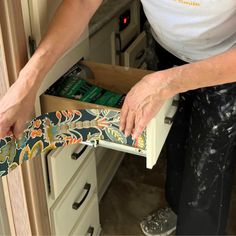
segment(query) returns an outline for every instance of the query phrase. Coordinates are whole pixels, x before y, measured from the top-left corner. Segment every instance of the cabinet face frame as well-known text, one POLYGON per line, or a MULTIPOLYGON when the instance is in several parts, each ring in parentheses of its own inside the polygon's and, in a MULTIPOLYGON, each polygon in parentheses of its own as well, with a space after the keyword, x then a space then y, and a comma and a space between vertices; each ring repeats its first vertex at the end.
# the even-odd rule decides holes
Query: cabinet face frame
MULTIPOLYGON (((25 40, 21 40, 24 31, 21 22, 22 17, 20 9, 20 1, 9 0, 7 1, 0 1, 0 33, 1 67, 0 65, 1 73, 1 97, 5 94, 10 85, 16 80, 20 69, 26 62, 26 54, 23 52, 25 48, 25 40)), ((18 167, 15 172, 5 177, 1 178, 0 182, 1 196, 1 234, 6 235, 30 235, 32 234, 28 212, 24 187, 22 171, 22 167, 18 167)))
MULTIPOLYGON (((4 217, 9 229, 2 235, 43 235, 41 234, 50 235, 49 219, 48 218, 47 211, 45 214, 45 205, 43 201, 45 197, 42 190, 43 186, 41 163, 37 160, 31 162, 25 163, 7 176, 1 179, 0 190, 3 185, 3 192, 5 196, 5 200, 7 204, 6 208, 10 214, 4 217), (39 189, 41 189, 41 195, 36 193, 40 193, 39 189)), ((27 43, 27 39, 24 28, 24 22, 21 3, 23 2, 26 7, 28 6, 28 1, 24 0, 9 0, 5 1, 0 1, 0 24, 2 32, 2 50, 1 54, 5 56, 4 61, 5 65, 4 78, 4 91, 2 87, 1 93, 4 94, 9 86, 16 81, 20 70, 28 62, 27 43)), ((27 28, 26 33, 31 32, 31 30, 27 28)))

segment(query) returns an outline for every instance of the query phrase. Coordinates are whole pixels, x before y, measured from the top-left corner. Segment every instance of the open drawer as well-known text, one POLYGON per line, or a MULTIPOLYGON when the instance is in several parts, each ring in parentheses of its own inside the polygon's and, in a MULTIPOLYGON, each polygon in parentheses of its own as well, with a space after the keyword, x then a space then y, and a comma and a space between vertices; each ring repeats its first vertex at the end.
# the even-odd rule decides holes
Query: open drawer
MULTIPOLYGON (((83 109, 83 116, 87 116, 89 120, 99 120, 109 124, 109 126, 103 125, 99 129, 99 137, 93 139, 93 137, 82 143, 93 146, 101 146, 112 149, 139 155, 146 157, 146 164, 147 168, 152 168, 155 164, 171 127, 174 115, 177 109, 176 103, 174 98, 169 99, 163 106, 158 114, 149 124, 144 132, 137 140, 133 141, 131 136, 126 138, 124 134, 118 130, 119 125, 120 109, 83 102, 71 99, 44 94, 42 94, 40 98, 42 111, 44 113, 70 109, 81 110, 83 109)), ((117 93, 128 93, 131 88, 134 85, 146 75, 153 72, 151 71, 143 70, 118 66, 95 63, 87 61, 81 61, 82 67, 89 69, 91 77, 86 77, 86 80, 90 83, 117 93)), ((91 136, 96 137, 96 132, 91 136)))

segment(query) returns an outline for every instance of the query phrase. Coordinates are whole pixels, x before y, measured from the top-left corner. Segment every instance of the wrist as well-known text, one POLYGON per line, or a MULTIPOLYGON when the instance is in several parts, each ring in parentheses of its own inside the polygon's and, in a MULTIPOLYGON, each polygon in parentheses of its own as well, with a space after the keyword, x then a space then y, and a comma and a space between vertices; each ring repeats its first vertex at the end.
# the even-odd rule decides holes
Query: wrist
POLYGON ((162 71, 155 72, 146 76, 145 76, 144 80, 150 84, 152 86, 150 87, 156 88, 156 91, 155 92, 158 97, 159 100, 166 100, 174 96, 180 92, 181 90, 181 85, 177 83, 179 76, 180 78, 180 72, 178 71, 174 71, 176 70, 175 68, 171 68, 171 69, 162 70, 162 71))
POLYGON ((37 50, 33 56, 32 56, 28 62, 20 72, 18 79, 22 81, 23 79, 30 89, 34 89, 38 90, 43 80, 50 69, 53 63, 53 56, 51 52, 50 51, 42 50, 37 50))

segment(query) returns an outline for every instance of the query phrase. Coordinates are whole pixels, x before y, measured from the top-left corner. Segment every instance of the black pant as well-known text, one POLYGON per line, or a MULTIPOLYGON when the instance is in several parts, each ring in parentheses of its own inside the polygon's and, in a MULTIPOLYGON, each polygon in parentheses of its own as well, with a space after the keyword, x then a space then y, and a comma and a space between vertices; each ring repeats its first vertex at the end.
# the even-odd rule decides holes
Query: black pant
MULTIPOLYGON (((236 153, 236 83, 235 83, 199 89, 180 94, 180 105, 173 125, 167 140, 167 165, 166 196, 168 203, 178 216, 177 231, 177 235, 216 235, 225 234, 225 230, 228 216, 229 207, 233 176, 235 167, 236 153)), ((175 65, 182 65, 186 63, 164 50, 157 44, 157 54, 160 60, 159 69, 166 69, 175 65)))

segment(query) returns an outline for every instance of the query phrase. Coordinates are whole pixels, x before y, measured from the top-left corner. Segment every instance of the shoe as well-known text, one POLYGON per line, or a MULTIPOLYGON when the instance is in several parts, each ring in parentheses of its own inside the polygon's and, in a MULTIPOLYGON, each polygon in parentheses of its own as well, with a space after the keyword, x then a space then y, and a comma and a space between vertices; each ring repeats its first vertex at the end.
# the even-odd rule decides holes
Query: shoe
POLYGON ((166 208, 159 209, 155 212, 150 214, 143 219, 140 224, 142 230, 145 235, 150 236, 165 236, 169 235, 176 229, 177 217, 175 213, 169 208, 168 207, 166 208))

